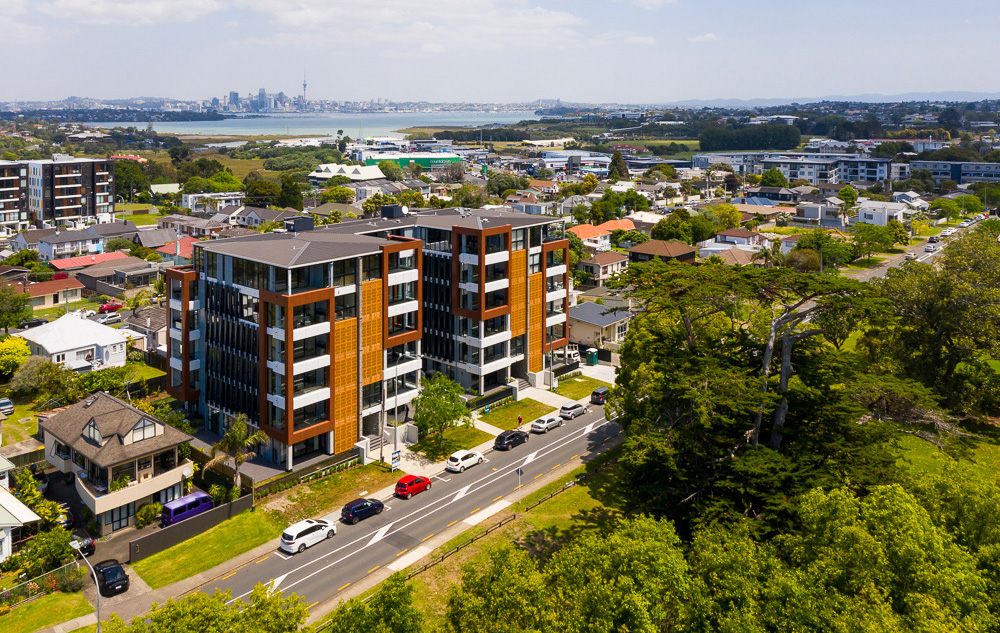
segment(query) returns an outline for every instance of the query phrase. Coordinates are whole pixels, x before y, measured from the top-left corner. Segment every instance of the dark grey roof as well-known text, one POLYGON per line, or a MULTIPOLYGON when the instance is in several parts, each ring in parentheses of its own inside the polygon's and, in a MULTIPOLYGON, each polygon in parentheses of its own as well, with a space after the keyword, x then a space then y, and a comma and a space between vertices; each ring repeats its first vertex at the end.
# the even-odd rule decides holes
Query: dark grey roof
POLYGON ((299 211, 293 211, 253 207, 246 207, 236 215, 237 218, 249 216, 252 212, 263 221, 281 221, 299 214, 299 211))
POLYGON ((125 220, 127 221, 115 221, 110 223, 98 224, 90 226, 88 230, 102 237, 113 237, 135 233, 138 229, 134 222, 125 220))
POLYGON ((130 325, 144 330, 157 331, 164 329, 168 323, 166 307, 156 306, 147 306, 138 310, 135 314, 128 317, 125 322, 130 325))
POLYGON ((48 229, 28 229, 19 233, 27 244, 37 244, 40 239, 53 235, 59 230, 55 228, 50 228, 48 229))
POLYGON ((99 236, 87 230, 73 230, 67 231, 59 231, 43 238, 39 238, 39 242, 44 242, 50 244, 55 244, 68 243, 80 241, 87 241, 99 239, 99 236))
POLYGON ((50 434, 76 450, 101 467, 107 467, 154 452, 177 446, 191 440, 191 436, 166 425, 156 418, 108 394, 99 392, 75 404, 45 420, 39 420, 39 427, 45 434, 50 434), (148 418, 162 427, 155 437, 132 443, 128 434, 144 418, 148 418), (92 419, 96 423, 104 440, 102 445, 84 436, 84 431, 92 419))
POLYGON ((630 315, 629 310, 617 310, 609 311, 607 307, 593 302, 585 302, 570 307, 568 315, 569 318, 600 327, 605 327, 619 322, 628 319, 630 315))
POLYGON ((285 268, 309 265, 365 255, 379 253, 381 246, 393 243, 385 239, 355 235, 345 235, 323 230, 312 230, 299 232, 259 234, 197 243, 194 248, 202 248, 206 251, 247 259, 285 268))
POLYGON ((174 228, 156 228, 137 231, 135 240, 144 247, 155 249, 159 248, 168 243, 176 241, 178 237, 174 228))

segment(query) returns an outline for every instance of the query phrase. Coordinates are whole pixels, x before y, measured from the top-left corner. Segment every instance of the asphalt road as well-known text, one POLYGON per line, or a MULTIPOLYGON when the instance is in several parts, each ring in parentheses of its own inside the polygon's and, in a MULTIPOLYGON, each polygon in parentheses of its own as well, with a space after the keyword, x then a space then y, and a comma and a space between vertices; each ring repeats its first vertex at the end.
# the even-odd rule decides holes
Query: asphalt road
POLYGON ((483 522, 518 500, 518 468, 523 469, 520 484, 524 486, 547 475, 560 466, 589 452, 590 448, 620 433, 620 427, 604 418, 603 407, 592 405, 589 413, 543 435, 532 434, 528 442, 506 452, 491 450, 485 453, 486 462, 460 473, 440 472, 432 477, 432 487, 408 500, 393 497, 381 499, 386 505, 385 511, 353 526, 339 521, 340 510, 326 517, 337 521, 337 535, 293 556, 279 550, 201 588, 207 594, 219 589, 231 591, 234 598, 245 597, 258 582, 274 589, 301 595, 309 605, 328 600, 382 567, 397 571, 409 566, 430 553, 430 548, 421 544, 460 521, 472 525, 483 522))
MULTIPOLYGON (((933 263, 934 259, 940 256, 949 243, 971 228, 962 229, 956 227, 957 232, 949 237, 944 237, 937 243, 938 249, 934 252, 925 252, 926 241, 921 241, 916 245, 908 248, 906 252, 913 252, 917 254, 916 262, 933 263)), ((868 281, 878 278, 884 277, 889 269, 900 266, 907 261, 904 253, 894 256, 875 268, 860 273, 854 276, 857 280, 868 281)))

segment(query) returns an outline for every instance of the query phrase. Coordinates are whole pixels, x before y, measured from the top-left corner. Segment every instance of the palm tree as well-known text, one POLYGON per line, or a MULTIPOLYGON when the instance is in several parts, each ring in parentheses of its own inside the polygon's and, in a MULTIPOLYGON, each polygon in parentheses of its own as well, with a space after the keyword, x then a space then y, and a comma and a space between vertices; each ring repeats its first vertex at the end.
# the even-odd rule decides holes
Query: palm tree
POLYGON ((265 434, 259 430, 251 434, 247 416, 241 413, 235 417, 225 434, 211 449, 211 459, 204 465, 206 470, 232 460, 235 472, 234 483, 234 488, 239 495, 241 481, 240 470, 242 465, 249 459, 253 458, 256 453, 251 449, 267 439, 265 434))
POLYGON ((142 290, 129 296, 126 296, 123 302, 124 306, 132 311, 133 316, 136 314, 137 310, 146 305, 148 301, 147 300, 150 294, 147 290, 142 290))
POLYGON ((755 252, 751 259, 751 262, 764 261, 765 268, 778 267, 785 265, 786 261, 786 257, 781 251, 781 246, 780 242, 776 242, 771 249, 763 248, 755 252))

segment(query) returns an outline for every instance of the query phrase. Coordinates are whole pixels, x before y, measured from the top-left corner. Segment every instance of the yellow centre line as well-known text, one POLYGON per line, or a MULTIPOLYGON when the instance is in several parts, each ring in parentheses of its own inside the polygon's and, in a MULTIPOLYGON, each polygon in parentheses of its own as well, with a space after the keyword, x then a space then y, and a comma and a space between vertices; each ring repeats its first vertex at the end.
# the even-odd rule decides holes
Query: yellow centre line
POLYGON ((520 484, 519 485, 515 487, 515 491, 516 490, 522 487, 520 484))
POLYGON ((553 465, 552 469, 555 469, 562 465, 560 464, 558 464, 554 466, 553 465))
POLYGON ((450 527, 454 525, 459 521, 455 520, 448 524, 447 527, 450 527))
POLYGON ((236 575, 237 572, 235 571, 219 579, 220 581, 223 580, 227 579, 235 575, 236 575))
POLYGON ((254 562, 257 564, 264 562, 269 559, 270 555, 267 555, 262 558, 254 562))
POLYGON ((494 502, 499 500, 503 497, 502 496, 501 494, 500 496, 498 496, 493 500, 494 502))
POLYGON ((397 553, 396 557, 398 557, 408 551, 408 548, 404 548, 403 550, 398 553, 397 553))
POLYGON ((533 478, 536 479, 542 476, 541 472, 540 474, 537 475, 533 478))
POLYGON ((575 459, 579 456, 578 454, 573 456, 572 455, 571 459, 575 459))
POLYGON ((376 566, 366 572, 367 574, 371 574, 372 573, 381 567, 381 565, 376 565, 376 566))
POLYGON ((317 601, 313 603, 309 605, 308 605, 307 609, 311 609, 318 604, 318 601, 317 601))
POLYGON ((433 533, 428 535, 422 539, 422 542, 427 540, 433 536, 435 535, 433 533))
POLYGON ((348 587, 351 583, 349 582, 338 588, 338 592, 343 590, 348 587))
POLYGON ((477 508, 470 512, 470 514, 474 514, 480 510, 482 508, 477 508))

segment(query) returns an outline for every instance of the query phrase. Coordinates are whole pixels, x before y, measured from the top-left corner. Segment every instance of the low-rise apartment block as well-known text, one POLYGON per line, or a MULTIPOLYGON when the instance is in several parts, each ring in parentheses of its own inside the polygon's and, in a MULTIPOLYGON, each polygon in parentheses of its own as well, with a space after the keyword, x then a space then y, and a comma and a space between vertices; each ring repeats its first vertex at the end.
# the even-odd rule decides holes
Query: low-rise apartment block
POLYGON ((114 198, 114 161, 107 159, 94 159, 78 158, 56 155, 52 159, 23 161, 27 169, 29 223, 39 227, 51 227, 96 222, 98 213, 112 213, 114 198))
POLYGON ((310 218, 287 219, 285 232, 195 243, 192 266, 168 269, 169 392, 206 418, 208 430, 222 434, 233 416, 243 413, 269 437, 258 453, 288 470, 308 455, 349 453, 363 437, 379 437, 383 420, 396 416, 416 396, 421 371, 445 372, 475 394, 505 385, 512 376, 535 378, 551 365, 550 352, 565 345, 568 302, 568 240, 562 239, 561 220, 497 210, 450 210, 408 215, 388 206, 378 221, 361 220, 313 228, 310 218))
POLYGON ((932 174, 936 184, 949 180, 962 184, 977 182, 1000 182, 1000 163, 984 162, 959 162, 912 160, 910 164, 910 172, 918 170, 929 170, 932 174))

